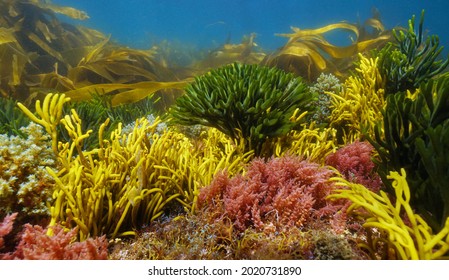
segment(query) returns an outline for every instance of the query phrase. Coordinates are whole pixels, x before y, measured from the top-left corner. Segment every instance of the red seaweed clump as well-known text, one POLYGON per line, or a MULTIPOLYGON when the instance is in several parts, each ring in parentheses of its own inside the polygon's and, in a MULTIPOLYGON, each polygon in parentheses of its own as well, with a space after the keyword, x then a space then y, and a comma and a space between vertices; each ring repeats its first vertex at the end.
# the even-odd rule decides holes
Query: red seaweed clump
MULTIPOLYGON (((21 234, 17 236, 20 240, 15 250, 11 252, 0 253, 0 259, 25 260, 103 260, 108 259, 108 242, 105 236, 94 238, 89 238, 82 242, 74 242, 77 232, 77 227, 67 232, 61 225, 56 225, 51 227, 52 234, 48 234, 48 228, 44 228, 38 225, 25 224, 24 229, 21 234)), ((0 250, 4 250, 4 237, 10 234, 13 229, 13 226, 17 213, 6 216, 0 224, 0 250)))
POLYGON ((236 229, 243 231, 251 226, 261 230, 274 226, 279 229, 294 226, 303 227, 313 218, 320 219, 336 212, 342 205, 332 205, 326 198, 336 186, 328 180, 334 173, 330 170, 315 163, 309 162, 293 156, 287 156, 278 158, 273 158, 267 161, 259 158, 252 161, 245 175, 238 175, 230 179, 226 172, 217 175, 211 184, 201 190, 199 197, 199 207, 221 207, 223 212, 233 223, 236 229))
POLYGON ((381 189, 382 183, 380 176, 374 171, 375 165, 371 158, 372 158, 374 149, 372 145, 365 141, 355 141, 355 142, 347 145, 341 148, 334 153, 327 156, 325 160, 326 164, 334 167, 343 175, 346 180, 363 185, 372 191, 377 192, 381 189))

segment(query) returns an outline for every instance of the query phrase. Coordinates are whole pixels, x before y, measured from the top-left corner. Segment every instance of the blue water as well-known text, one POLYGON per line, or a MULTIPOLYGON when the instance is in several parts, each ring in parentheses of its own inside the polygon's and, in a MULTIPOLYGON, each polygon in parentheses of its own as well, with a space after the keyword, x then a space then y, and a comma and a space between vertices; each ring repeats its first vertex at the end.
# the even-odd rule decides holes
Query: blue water
POLYGON ((424 25, 429 34, 439 35, 441 45, 445 46, 445 53, 449 48, 449 18, 447 14, 449 10, 449 0, 421 0, 379 1, 357 0, 347 1, 327 0, 323 1, 273 0, 129 0, 125 1, 99 0, 55 0, 51 3, 75 7, 86 12, 91 17, 84 21, 72 21, 66 18, 64 20, 96 29, 111 36, 112 40, 134 48, 147 48, 165 39, 169 41, 185 44, 200 49, 204 49, 217 47, 226 42, 239 43, 244 35, 248 35, 253 32, 257 34, 256 42, 264 49, 273 50, 281 46, 286 42, 285 38, 275 36, 275 33, 290 33, 290 26, 295 26, 302 29, 315 28, 328 24, 345 20, 351 23, 363 22, 371 16, 372 8, 377 8, 381 14, 381 18, 387 29, 397 26, 407 26, 407 22, 414 13, 418 18, 423 8, 426 12, 424 25))

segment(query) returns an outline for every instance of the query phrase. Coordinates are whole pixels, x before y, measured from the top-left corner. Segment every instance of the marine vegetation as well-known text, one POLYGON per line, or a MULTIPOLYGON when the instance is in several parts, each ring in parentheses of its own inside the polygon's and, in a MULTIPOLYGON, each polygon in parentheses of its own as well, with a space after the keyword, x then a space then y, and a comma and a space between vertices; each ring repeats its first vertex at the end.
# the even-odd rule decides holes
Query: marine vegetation
POLYGON ((18 100, 23 100, 35 91, 32 89, 40 87, 40 82, 44 77, 40 74, 52 72, 56 63, 64 74, 69 67, 74 67, 67 59, 85 56, 87 51, 84 47, 90 44, 96 44, 104 39, 104 35, 96 31, 81 27, 73 29, 57 20, 55 13, 60 13, 75 19, 85 20, 88 16, 83 12, 70 7, 63 7, 46 3, 42 1, 28 1, 6 0, 0 2, 0 35, 0 53, 3 58, 0 74, 1 80, 1 95, 5 97, 13 97, 18 100))
MULTIPOLYGON (((75 102, 67 102, 63 108, 63 115, 70 114, 71 110, 74 108, 82 121, 82 131, 92 130, 92 133, 83 142, 83 149, 89 149, 98 147, 98 134, 100 126, 108 119, 110 120, 109 124, 104 131, 104 137, 108 139, 112 131, 116 129, 119 123, 121 123, 126 126, 143 117, 152 115, 152 113, 156 113, 155 104, 159 101, 152 97, 151 95, 139 101, 128 104, 122 104, 117 106, 113 106, 111 100, 111 96, 92 94, 92 99, 75 102)), ((57 128, 58 129, 59 139, 64 139, 67 143, 70 139, 61 123, 57 128)))
POLYGON ((375 170, 375 165, 372 159, 374 156, 374 147, 366 141, 356 141, 340 148, 334 153, 328 155, 325 160, 325 163, 337 169, 343 176, 347 180, 351 182, 363 185, 368 189, 376 193, 382 188, 382 182, 380 177, 375 170))
POLYGON ((158 117, 150 124, 146 118, 136 120, 134 128, 128 133, 121 133, 121 122, 112 133, 109 140, 103 137, 109 118, 100 127, 98 135, 99 147, 91 150, 83 150, 83 142, 92 131, 82 131, 82 122, 75 110, 62 118, 62 106, 70 100, 64 96, 48 94, 41 105, 36 101, 36 116, 23 105, 19 104, 20 108, 32 119, 47 128, 52 137, 56 137, 57 145, 53 147, 59 164, 56 168, 46 168, 47 172, 54 178, 56 185, 53 195, 54 201, 51 208, 51 226, 58 223, 67 228, 79 227, 78 237, 81 241, 91 236, 99 236, 105 234, 112 237, 134 235, 133 229, 150 222, 163 214, 165 205, 171 202, 175 203, 174 209, 183 208, 188 212, 194 211, 199 188, 209 183, 218 171, 226 168, 232 174, 239 171, 252 154, 252 152, 243 153, 243 148, 236 146, 221 134, 210 130, 205 138, 201 139, 196 150, 194 144, 182 134, 171 130, 166 130, 161 134, 157 133, 158 117), (54 132, 59 122, 63 125, 71 139, 67 142, 57 141, 58 134, 54 132))
POLYGON ((400 171, 403 167, 408 175, 407 179, 412 195, 410 203, 426 220, 435 230, 444 226, 446 220, 449 215, 449 190, 446 183, 449 178, 449 159, 444 151, 449 147, 449 77, 447 73, 439 77, 421 85, 415 94, 401 92, 388 96, 382 120, 376 127, 375 138, 369 138, 371 143, 376 149, 380 157, 377 161, 378 171, 389 191, 393 193, 386 177, 390 171, 400 171))
POLYGON ((332 205, 325 199, 335 187, 328 179, 334 174, 331 170, 293 156, 285 156, 278 158, 273 158, 266 161, 261 158, 257 158, 252 161, 244 175, 240 175, 230 178, 226 173, 218 174, 210 185, 201 189, 198 201, 200 208, 208 207, 209 211, 223 213, 232 223, 236 230, 244 231, 248 228, 253 227, 262 231, 267 229, 280 230, 291 227, 304 227, 311 222, 327 216, 329 220, 336 219, 331 224, 339 224, 338 218, 345 218, 338 215, 329 215, 344 206, 338 204, 332 205))
POLYGON ((17 101, 11 98, 6 98, 0 97, 0 134, 14 135, 18 135, 23 137, 27 137, 19 128, 26 126, 29 122, 29 120, 16 105, 17 101))
POLYGON ((410 203, 412 194, 411 190, 406 179, 406 173, 403 168, 399 173, 395 171, 389 174, 388 179, 392 181, 392 186, 394 190, 394 200, 390 199, 386 193, 380 190, 380 195, 368 190, 365 186, 350 182, 340 177, 333 178, 337 185, 348 187, 348 189, 340 189, 335 191, 329 198, 337 199, 344 198, 349 199, 352 203, 348 210, 348 212, 359 217, 364 221, 363 225, 365 228, 374 229, 381 231, 380 237, 371 239, 369 244, 359 244, 369 252, 372 257, 376 258, 379 250, 388 252, 390 248, 393 249, 397 258, 402 259, 422 260, 431 259, 437 259, 445 255, 449 250, 449 218, 447 218, 441 230, 434 234, 432 229, 420 215, 414 213, 413 209, 410 203))
POLYGON ((313 162, 323 163, 326 156, 330 153, 335 152, 338 146, 335 140, 336 138, 336 130, 333 128, 322 128, 318 126, 313 122, 309 124, 305 122, 299 130, 295 130, 291 131, 284 136, 274 139, 269 151, 267 152, 277 157, 288 155, 296 155, 302 158, 307 159, 313 162))
POLYGON ((331 24, 315 29, 301 29, 297 27, 291 27, 293 33, 287 34, 277 34, 278 36, 287 37, 288 41, 280 50, 271 54, 267 55, 261 63, 268 66, 274 66, 302 77, 309 81, 313 81, 323 72, 329 72, 343 77, 348 68, 350 68, 354 57, 358 54, 381 46, 390 40, 390 34, 384 28, 379 18, 373 18, 366 21, 365 25, 369 25, 375 30, 372 34, 368 33, 363 25, 359 26, 354 24, 343 22, 331 24), (330 43, 323 35, 327 33, 336 30, 351 31, 355 36, 350 45, 346 46, 337 46, 330 43))
POLYGON ((202 59, 197 62, 193 63, 191 67, 192 67, 198 71, 202 71, 217 68, 229 64, 236 62, 243 64, 258 64, 264 59, 266 55, 257 44, 255 41, 256 35, 257 34, 253 33, 248 36, 244 36, 240 44, 233 44, 227 43, 222 46, 216 50, 212 51, 202 59))
POLYGON ((384 90, 381 77, 378 66, 378 58, 369 58, 359 53, 359 58, 358 65, 355 70, 355 73, 346 79, 344 84, 343 89, 340 93, 328 92, 331 97, 331 104, 330 108, 331 112, 329 126, 337 129, 337 143, 351 143, 358 139, 361 139, 367 135, 374 136, 374 128, 378 121, 382 120, 382 112, 385 106, 384 90))
POLYGON ((0 91, 2 97, 12 97, 17 100, 31 104, 33 100, 41 98, 48 92, 55 92, 64 93, 74 101, 90 99, 93 93, 114 95, 111 101, 114 106, 126 103, 138 101, 160 90, 169 90, 169 94, 163 95, 169 105, 177 89, 185 87, 186 81, 178 82, 179 78, 167 68, 155 60, 155 49, 145 50, 136 50, 121 46, 110 42, 108 37, 97 31, 83 27, 75 26, 60 22, 54 13, 60 13, 78 20, 82 20, 88 18, 87 14, 74 8, 55 5, 42 1, 30 1, 9 0, 0 2, 0 54, 3 58, 0 73, 0 91))
POLYGON ((16 221, 16 225, 22 225, 29 222, 35 224, 45 225, 49 221, 50 212, 48 207, 53 201, 52 195, 54 187, 54 179, 46 172, 46 167, 55 167, 57 163, 56 157, 52 151, 51 146, 51 140, 49 135, 45 133, 41 126, 31 121, 27 126, 20 128, 20 132, 26 137, 15 135, 0 134, 0 217, 4 217, 7 213, 19 212, 16 221))
POLYGON ((449 64, 449 57, 444 60, 439 59, 444 48, 439 45, 439 37, 436 35, 427 36, 423 30, 424 16, 424 9, 421 14, 419 25, 417 31, 415 28, 415 18, 414 14, 408 23, 408 30, 397 29, 393 29, 393 34, 396 41, 387 43, 389 44, 379 51, 377 55, 380 59, 379 64, 381 73, 385 83, 385 88, 386 94, 392 94, 408 90, 413 90, 418 87, 423 83, 443 72, 449 64))
POLYGON ((274 68, 234 63, 214 70, 195 78, 195 81, 187 86, 183 95, 177 99, 175 105, 171 108, 170 113, 175 123, 185 125, 192 125, 199 124, 216 128, 238 142, 244 142, 247 151, 254 150, 256 155, 261 155, 264 143, 276 137, 281 136, 293 129, 298 128, 305 115, 314 110, 312 103, 315 98, 301 78, 295 78, 293 75, 274 68))
POLYGON ((337 77, 332 74, 327 74, 321 73, 314 84, 310 86, 310 91, 314 93, 318 96, 317 100, 315 101, 315 105, 316 109, 313 115, 309 117, 309 122, 316 122, 320 126, 326 127, 329 123, 331 114, 331 107, 332 105, 330 92, 339 95, 343 89, 343 87, 340 81, 337 77))
POLYGON ((289 40, 280 50, 268 54, 257 44, 255 34, 244 37, 240 44, 227 43, 205 55, 206 50, 182 57, 167 41, 143 51, 125 47, 97 31, 60 22, 58 13, 80 20, 89 17, 84 12, 41 0, 5 0, 0 2, 0 143, 0 258, 13 259, 422 259, 448 258, 449 253, 449 156, 449 74, 445 72, 449 60, 439 60, 442 51, 437 36, 427 36, 423 31, 423 15, 416 31, 413 16, 407 30, 396 28, 391 37, 376 14, 362 24, 336 23, 311 30, 292 27, 292 34, 279 34, 289 40), (348 46, 336 46, 327 39, 328 34, 349 31, 353 38, 348 46))
MULTIPOLYGON (((26 224, 23 231, 20 235, 20 240, 16 248, 12 251, 4 253, 0 253, 0 260, 82 260, 95 260, 108 258, 108 243, 105 236, 94 238, 90 238, 82 242, 73 242, 77 229, 73 229, 67 232, 58 224, 52 228, 53 236, 46 235, 48 230, 37 225, 26 224)), ((3 238, 11 232, 18 212, 6 216, 0 226, 0 252, 3 251, 3 238)))
POLYGON ((349 234, 337 234, 327 229, 313 229, 309 231, 304 231, 297 227, 289 228, 279 232, 268 228, 263 232, 250 227, 243 232, 235 231, 227 219, 218 217, 207 211, 201 211, 195 215, 180 216, 173 220, 158 220, 142 230, 134 240, 117 240, 112 243, 111 250, 109 257, 114 260, 247 260, 281 260, 340 259, 366 259, 367 255, 357 247, 354 238, 349 234))

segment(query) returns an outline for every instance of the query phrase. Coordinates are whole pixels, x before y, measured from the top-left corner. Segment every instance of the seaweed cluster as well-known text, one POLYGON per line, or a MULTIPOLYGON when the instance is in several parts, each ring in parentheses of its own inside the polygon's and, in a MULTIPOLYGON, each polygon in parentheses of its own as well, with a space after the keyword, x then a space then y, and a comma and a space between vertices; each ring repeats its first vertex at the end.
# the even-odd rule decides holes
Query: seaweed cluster
POLYGON ((449 64, 449 57, 444 60, 440 59, 443 47, 439 45, 439 37, 436 35, 427 36, 423 31, 424 13, 423 9, 417 30, 415 28, 415 15, 409 21, 407 30, 398 29, 392 31, 396 42, 389 42, 386 47, 380 50, 378 54, 380 58, 380 68, 385 81, 385 90, 387 94, 392 94, 414 89, 418 87, 444 71, 449 64))
POLYGON ((253 152, 245 152, 216 131, 210 130, 197 149, 183 134, 171 130, 157 131, 159 117, 151 123, 145 118, 137 119, 132 130, 126 133, 121 133, 121 122, 107 140, 104 135, 105 128, 108 124, 109 119, 102 123, 98 132, 98 148, 84 149, 83 141, 89 137, 91 130, 86 131, 82 130, 82 121, 74 108, 70 114, 62 117, 63 105, 70 100, 64 96, 48 94, 42 104, 36 102, 36 116, 19 102, 20 108, 32 119, 42 125, 52 137, 52 147, 58 162, 57 170, 47 167, 47 171, 55 180, 55 187, 53 195, 55 202, 51 209, 51 225, 59 223, 68 228, 79 226, 79 239, 84 240, 88 237, 106 234, 110 237, 133 235, 133 229, 150 222, 162 215, 166 205, 173 201, 188 212, 193 212, 199 188, 208 184, 219 170, 226 168, 232 173, 241 169, 241 165, 251 156, 253 152), (63 125, 71 141, 59 141, 57 130, 59 124, 63 125), (201 162, 201 158, 207 158, 209 162, 201 162))
POLYGON ((446 220, 449 216, 449 200, 447 182, 449 171, 447 167, 448 159, 444 151, 448 148, 449 98, 449 76, 445 74, 422 85, 416 95, 411 96, 404 92, 388 96, 387 103, 383 116, 383 122, 376 127, 376 136, 371 141, 379 154, 380 158, 377 163, 379 167, 379 173, 386 184, 389 171, 400 171, 403 167, 408 175, 408 181, 412 194, 411 203, 427 220, 434 229, 438 229, 444 225, 446 220))
POLYGON ((445 71, 448 60, 440 60, 441 49, 436 36, 424 38, 422 16, 417 32, 412 18, 407 29, 385 30, 377 14, 364 24, 336 23, 313 30, 294 28, 286 45, 275 53, 267 54, 257 45, 254 34, 244 38, 241 44, 226 44, 216 52, 188 59, 190 65, 171 65, 176 59, 168 56, 177 52, 156 46, 150 50, 135 50, 112 43, 106 36, 93 30, 61 23, 54 14, 61 13, 80 19, 88 17, 83 12, 42 1, 7 0, 0 3, 0 54, 4 58, 0 72, 1 107, 0 120, 0 183, 0 248, 2 258, 229 259, 428 259, 447 258, 449 249, 449 164, 446 152, 449 148, 449 75, 445 71), (336 30, 348 30, 356 36, 350 46, 338 47, 326 41, 324 34, 336 30), (44 248, 30 239, 46 244, 44 248))
POLYGON ((405 170, 401 170, 401 173, 395 172, 391 172, 388 177, 392 182, 395 193, 395 197, 396 201, 391 201, 383 190, 378 194, 371 192, 362 185, 351 183, 341 178, 335 178, 337 184, 349 187, 348 189, 341 190, 337 190, 338 193, 332 195, 328 198, 347 198, 353 202, 349 210, 357 216, 362 216, 364 222, 363 226, 367 228, 374 228, 381 231, 382 234, 389 238, 372 238, 369 243, 362 244, 370 252, 372 256, 379 252, 378 247, 387 246, 383 250, 388 251, 391 247, 397 255, 396 257, 402 259, 436 259, 445 255, 449 250, 449 217, 445 224, 439 232, 434 234, 431 228, 421 216, 414 213, 410 204, 411 194, 406 178, 405 170), (361 208, 366 211, 360 211, 361 208))
POLYGON ((175 123, 186 125, 198 124, 215 127, 238 142, 244 141, 247 150, 254 150, 257 155, 261 155, 264 142, 268 140, 285 134, 298 126, 303 116, 313 109, 312 104, 315 98, 314 94, 310 93, 307 86, 301 79, 277 69, 252 65, 235 63, 211 71, 204 75, 197 77, 194 82, 188 85, 185 90, 185 94, 177 99, 170 112, 174 119, 175 123))
POLYGON ((55 14, 59 13, 80 20, 87 19, 87 14, 73 8, 50 4, 45 1, 29 1, 9 0, 0 2, 0 7, 2 12, 0 20, 0 55, 7 58, 3 60, 0 75, 0 89, 2 97, 11 97, 20 101, 25 101, 29 104, 36 99, 42 98, 49 92, 66 93, 73 101, 90 99, 94 93, 102 95, 107 94, 115 95, 111 101, 114 106, 125 103, 138 101, 158 91, 166 89, 172 90, 182 88, 186 82, 179 82, 175 74, 155 59, 155 49, 145 50, 135 50, 110 42, 108 37, 98 31, 82 27, 76 27, 59 21, 55 14))

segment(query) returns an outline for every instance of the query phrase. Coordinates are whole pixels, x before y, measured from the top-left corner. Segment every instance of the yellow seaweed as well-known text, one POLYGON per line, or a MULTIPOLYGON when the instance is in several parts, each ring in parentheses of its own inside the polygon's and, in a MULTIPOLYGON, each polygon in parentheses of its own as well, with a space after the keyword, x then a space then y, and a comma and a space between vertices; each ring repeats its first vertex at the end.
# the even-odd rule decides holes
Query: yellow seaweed
POLYGON ((117 129, 113 131, 109 139, 104 139, 104 131, 109 119, 101 125, 98 135, 99 147, 91 150, 83 150, 83 142, 93 131, 82 131, 82 121, 73 108, 69 115, 62 116, 62 106, 70 99, 63 94, 48 94, 42 103, 36 101, 36 116, 22 104, 18 106, 34 121, 46 128, 52 139, 52 145, 59 163, 58 169, 46 168, 50 175, 54 178, 56 187, 53 195, 54 203, 51 207, 51 225, 60 224, 68 228, 79 227, 78 240, 84 240, 89 237, 106 234, 111 237, 135 235, 134 229, 143 224, 147 224, 161 216, 167 204, 178 203, 188 212, 194 212, 199 189, 209 184, 217 173, 225 169, 232 175, 243 171, 244 165, 252 158, 252 151, 244 154, 242 146, 237 144, 217 130, 208 130, 194 143, 183 134, 172 130, 166 130, 161 133, 156 133, 156 128, 160 121, 159 117, 151 124, 146 118, 138 119, 130 132, 124 133, 120 123, 117 129), (67 142, 58 141, 56 129, 56 124, 61 124, 70 138, 67 142))
POLYGON ((315 126, 313 122, 309 124, 304 124, 302 129, 298 131, 294 130, 290 132, 285 136, 276 139, 273 144, 273 156, 280 157, 288 154, 291 155, 296 155, 308 160, 315 162, 324 163, 324 160, 328 154, 335 152, 338 146, 336 142, 336 130, 330 127, 323 129, 315 126))
MULTIPOLYGON (((336 177, 332 179, 336 184, 348 188, 346 189, 337 190, 335 194, 329 195, 329 199, 348 199, 353 203, 347 211, 359 217, 362 212, 362 217, 365 221, 363 226, 369 228, 375 228, 386 234, 388 238, 386 240, 395 251, 400 259, 409 259, 418 260, 437 259, 443 257, 449 250, 449 218, 447 219, 444 227, 437 234, 433 234, 431 228, 419 215, 414 213, 410 204, 410 190, 406 180, 406 174, 403 168, 400 173, 396 172, 390 172, 389 179, 393 180, 392 185, 395 191, 395 196, 392 200, 382 191, 378 195, 359 184, 352 183, 340 177, 336 177), (404 213, 408 222, 402 217, 404 213), (360 212, 361 207, 366 211, 360 212)), ((370 248, 370 245, 366 245, 365 248, 370 248)))
POLYGON ((87 100, 92 98, 92 93, 98 93, 103 95, 120 90, 120 92, 114 95, 111 99, 111 105, 116 106, 127 103, 136 102, 146 97, 151 95, 160 90, 175 89, 182 89, 187 85, 189 81, 169 82, 156 82, 151 81, 147 82, 143 82, 132 84, 95 84, 67 91, 65 95, 69 97, 74 101, 87 100))
POLYGON ((12 43, 17 43, 17 41, 14 35, 14 29, 10 28, 8 28, 0 27, 0 46, 1 44, 12 43))
POLYGON ((63 94, 62 95, 54 94, 48 94, 45 98, 41 105, 40 99, 36 101, 35 106, 36 113, 39 117, 32 113, 26 106, 19 102, 17 104, 18 107, 33 121, 39 124, 44 127, 47 133, 51 136, 52 140, 52 148, 56 155, 58 152, 58 139, 57 126, 62 118, 62 113, 63 105, 71 99, 67 97, 63 94))
POLYGON ((373 137, 374 129, 375 124, 383 118, 382 111, 386 105, 382 80, 378 67, 378 58, 368 58, 359 53, 360 64, 356 69, 357 74, 353 75, 346 79, 342 92, 338 93, 328 92, 332 99, 330 122, 330 126, 338 130, 341 138, 339 141, 345 143, 351 143, 356 140, 361 138, 362 133, 366 133, 373 137))

